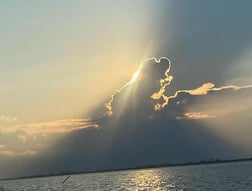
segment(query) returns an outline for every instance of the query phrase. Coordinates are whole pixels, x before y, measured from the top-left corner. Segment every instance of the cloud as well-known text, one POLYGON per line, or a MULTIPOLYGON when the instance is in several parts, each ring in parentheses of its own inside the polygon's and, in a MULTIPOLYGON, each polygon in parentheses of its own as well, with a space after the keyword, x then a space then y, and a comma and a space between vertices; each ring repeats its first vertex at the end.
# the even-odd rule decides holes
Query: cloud
MULTIPOLYGON (((155 58, 157 57, 154 57, 146 59, 142 62, 141 62, 139 67, 132 77, 132 79, 120 88, 115 90, 115 91, 111 96, 110 100, 106 103, 105 102, 105 107, 107 110, 107 114, 108 116, 112 115, 112 113, 113 107, 112 107, 115 97, 123 91, 131 86, 135 83, 137 83, 137 79, 140 75, 141 77, 140 81, 148 81, 152 74, 149 72, 155 72, 155 75, 163 75, 163 77, 156 77, 155 81, 156 80, 159 80, 160 87, 158 92, 154 93, 152 97, 161 97, 165 90, 166 86, 168 86, 171 82, 173 78, 172 76, 168 75, 168 74, 170 70, 170 60, 166 57, 162 57, 159 59, 155 58), (163 72, 158 71, 161 69, 165 71, 163 72), (153 65, 153 63, 157 64, 158 65, 153 65)), ((147 83, 149 82, 144 82, 147 83)))
POLYGON ((6 122, 9 123, 17 121, 18 119, 15 117, 3 115, 0 116, 0 121, 6 122))
POLYGON ((30 135, 45 134, 50 134, 65 133, 76 130, 84 128, 91 126, 96 126, 94 122, 92 120, 86 119, 65 119, 63 120, 53 121, 36 123, 19 125, 5 128, 2 129, 2 133, 6 133, 6 134, 15 132, 19 131, 26 132, 24 133, 30 135))
POLYGON ((45 149, 49 147, 54 142, 66 134, 71 132, 90 127, 99 127, 92 120, 86 119, 65 119, 63 120, 52 121, 27 124, 19 125, 1 128, 0 129, 0 148, 1 150, 0 155, 11 156, 13 157, 18 156, 34 155, 40 153, 45 149))
POLYGON ((169 59, 163 57, 159 59, 152 58, 143 62, 131 80, 112 94, 106 105, 107 113, 99 119, 92 120, 78 119, 63 120, 23 125, 16 126, 2 130, 5 135, 16 134, 17 140, 24 144, 33 143, 33 147, 27 147, 17 150, 9 148, 5 148, 5 155, 20 157, 29 156, 29 163, 23 160, 20 172, 33 174, 57 172, 67 170, 79 171, 80 170, 88 170, 122 168, 132 167, 140 165, 157 164, 168 162, 173 163, 204 160, 211 158, 231 158, 245 156, 250 152, 243 151, 239 145, 216 136, 215 132, 205 127, 205 122, 214 121, 220 117, 216 113, 193 107, 197 103, 207 103, 213 95, 214 99, 219 96, 234 94, 239 98, 244 91, 250 90, 252 86, 238 86, 232 85, 217 87, 212 83, 206 83, 194 89, 177 90, 174 95, 168 95, 171 82, 173 78, 170 73, 171 63, 169 59), (41 152, 40 146, 48 143, 48 139, 43 140, 40 136, 53 137, 60 134, 62 135, 60 139, 54 139, 53 143, 41 152), (34 154, 25 151, 35 151, 34 154), (13 152, 17 153, 15 156, 13 152))
MULTIPOLYGON (((27 171, 35 173, 68 170, 87 170, 130 167, 147 164, 157 164, 165 162, 178 162, 195 161, 213 158, 228 158, 241 156, 242 150, 238 145, 220 138, 213 132, 204 126, 205 120, 215 120, 220 117, 214 113, 197 109, 192 106, 199 101, 207 103, 211 96, 230 94, 236 92, 238 96, 244 91, 250 89, 251 86, 227 86, 215 87, 213 83, 206 83, 194 89, 182 90, 177 90, 175 94, 171 96, 167 95, 173 78, 170 73, 171 63, 168 59, 164 58, 159 59, 153 58, 141 63, 141 67, 137 71, 133 78, 122 87, 114 92, 107 103, 108 108, 106 115, 96 120, 81 121, 86 128, 79 128, 79 121, 68 129, 75 129, 70 132, 64 128, 58 128, 58 121, 46 126, 57 127, 49 132, 67 132, 64 136, 43 152, 43 154, 38 154, 28 166, 27 171), (156 105, 165 103, 167 97, 169 102, 159 110, 155 110, 156 105), (38 162, 44 165, 37 166, 38 162)), ((39 124, 37 130, 38 134, 49 131, 48 127, 41 131, 40 127, 44 125, 39 124)), ((32 131, 27 126, 26 131, 32 131)), ((61 125, 66 122, 60 122, 61 125)))
MULTIPOLYGON (((187 93, 191 95, 199 95, 197 96, 203 95, 207 95, 209 92, 214 91, 231 90, 239 90, 243 89, 252 88, 252 85, 237 86, 235 85, 228 85, 220 87, 215 87, 215 85, 213 83, 209 82, 204 84, 203 84, 199 87, 194 89, 186 90, 177 90, 174 95, 170 96, 165 95, 164 93, 165 91, 163 92, 161 96, 163 97, 164 102, 161 104, 159 103, 155 105, 155 110, 160 110, 165 107, 169 104, 169 100, 171 99, 175 99, 180 93, 187 93)), ((160 96, 150 96, 154 99, 160 99, 160 96)))
POLYGON ((212 118, 217 116, 215 116, 199 112, 187 112, 189 113, 184 113, 183 116, 179 117, 181 116, 176 117, 176 119, 180 119, 178 120, 183 119, 196 120, 203 119, 207 119, 212 118))
POLYGON ((137 86, 138 90, 134 91, 139 91, 142 89, 146 89, 146 84, 150 85, 148 88, 152 95, 149 95, 152 99, 158 101, 153 105, 154 110, 160 110, 164 108, 168 105, 170 99, 175 99, 179 94, 183 93, 187 93, 191 95, 206 95, 211 91, 234 90, 239 90, 243 89, 252 88, 252 85, 236 86, 238 85, 227 85, 219 87, 215 87, 215 83, 209 82, 205 83, 198 87, 194 89, 182 90, 177 90, 174 95, 167 95, 166 92, 174 77, 170 73, 171 65, 171 61, 166 57, 162 57, 159 59, 153 57, 143 61, 140 66, 136 72, 133 76, 132 79, 119 89, 115 90, 115 91, 111 96, 110 100, 104 105, 107 110, 107 116, 112 115, 113 106, 113 102, 116 97, 118 97, 117 99, 121 101, 123 96, 125 97, 124 92, 133 91, 131 86, 137 86), (138 76, 142 76, 140 80, 136 80, 138 76))
POLYGON ((26 150, 22 152, 18 152, 13 150, 0 150, 0 156, 3 155, 9 157, 25 156, 31 156, 37 154, 37 151, 31 150, 26 150))

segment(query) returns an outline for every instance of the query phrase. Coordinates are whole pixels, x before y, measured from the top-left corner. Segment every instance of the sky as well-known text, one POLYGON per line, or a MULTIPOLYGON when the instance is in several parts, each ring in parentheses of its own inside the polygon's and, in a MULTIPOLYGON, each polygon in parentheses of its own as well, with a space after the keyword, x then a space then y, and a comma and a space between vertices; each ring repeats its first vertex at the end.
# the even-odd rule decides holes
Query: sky
POLYGON ((39 2, 25 1, 1 2, 0 11, 1 21, 0 40, 0 155, 0 178, 22 176, 55 172, 123 168, 150 164, 190 162, 216 158, 227 159, 252 156, 251 146, 252 80, 251 66, 252 50, 251 1, 219 0, 208 1, 192 0, 156 0, 122 1, 110 0, 105 2, 95 1, 56 1, 39 2))

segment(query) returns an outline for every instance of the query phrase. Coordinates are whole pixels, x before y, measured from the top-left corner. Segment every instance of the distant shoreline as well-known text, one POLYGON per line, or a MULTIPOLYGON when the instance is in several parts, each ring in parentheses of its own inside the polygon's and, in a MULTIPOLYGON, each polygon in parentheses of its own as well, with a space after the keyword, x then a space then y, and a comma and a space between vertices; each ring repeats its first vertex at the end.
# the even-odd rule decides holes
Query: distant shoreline
POLYGON ((252 161, 252 157, 248 158, 244 158, 234 159, 227 160, 217 159, 204 160, 196 162, 178 163, 167 163, 159 164, 145 165, 141 166, 141 165, 135 167, 127 168, 107 169, 96 170, 90 171, 84 171, 75 172, 67 171, 56 173, 45 174, 26 176, 16 177, 10 178, 6 178, 0 179, 0 181, 7 180, 25 179, 32 178, 48 177, 57 176, 71 175, 82 174, 95 173, 108 172, 119 171, 134 170, 147 169, 156 168, 169 167, 188 166, 198 165, 211 164, 225 163, 240 162, 252 161))

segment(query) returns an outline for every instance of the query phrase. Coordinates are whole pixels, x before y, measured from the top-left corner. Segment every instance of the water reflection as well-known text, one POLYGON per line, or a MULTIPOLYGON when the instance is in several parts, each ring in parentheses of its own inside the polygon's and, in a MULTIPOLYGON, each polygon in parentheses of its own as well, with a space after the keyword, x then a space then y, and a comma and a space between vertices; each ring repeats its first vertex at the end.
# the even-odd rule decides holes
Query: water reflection
POLYGON ((65 191, 83 191, 81 190, 90 191, 144 191, 156 191, 160 190, 165 191, 182 191, 215 190, 228 191, 233 190, 237 191, 252 190, 252 161, 248 162, 203 165, 187 166, 178 167, 160 168, 155 169, 135 170, 94 173, 87 174, 71 175, 71 178, 62 185, 62 180, 67 177, 59 176, 27 179, 23 179, 0 181, 0 191, 33 190, 48 191, 46 190, 65 191))
POLYGON ((147 170, 143 170, 130 172, 129 176, 130 183, 132 190, 169 190, 173 188, 174 188, 174 184, 169 180, 170 176, 169 172, 164 175, 160 169, 145 169, 147 170))

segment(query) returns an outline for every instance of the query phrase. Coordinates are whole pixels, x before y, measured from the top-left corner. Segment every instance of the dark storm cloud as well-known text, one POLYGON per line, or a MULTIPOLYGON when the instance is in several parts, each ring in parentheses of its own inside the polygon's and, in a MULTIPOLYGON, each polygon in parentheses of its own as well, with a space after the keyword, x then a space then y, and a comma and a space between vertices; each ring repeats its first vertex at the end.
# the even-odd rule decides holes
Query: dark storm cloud
POLYGON ((100 119, 94 121, 99 127, 95 126, 73 131, 69 133, 44 153, 37 156, 32 156, 33 160, 28 163, 23 162, 22 166, 31 174, 55 172, 66 170, 89 170, 132 167, 140 165, 153 164, 157 164, 167 162, 174 163, 203 160, 211 158, 226 158, 242 156, 243 150, 236 145, 226 141, 217 136, 204 126, 203 120, 213 120, 216 116, 212 116, 200 111, 188 111, 187 109, 195 103, 199 101, 207 102, 211 96, 218 96, 236 93, 238 97, 240 91, 251 90, 250 86, 239 87, 237 86, 224 86, 220 88, 215 88, 213 84, 207 83, 197 88, 190 90, 179 90, 176 95, 169 99, 169 103, 165 107, 160 110, 155 111, 155 105, 159 102, 165 101, 161 95, 159 99, 152 99, 153 93, 157 92, 167 97, 169 86, 165 86, 165 91, 160 91, 165 84, 160 82, 169 77, 170 61, 164 58, 160 60, 151 59, 141 66, 141 71, 136 81, 129 84, 118 92, 111 102, 111 107, 113 111, 110 116, 105 116, 100 119))

